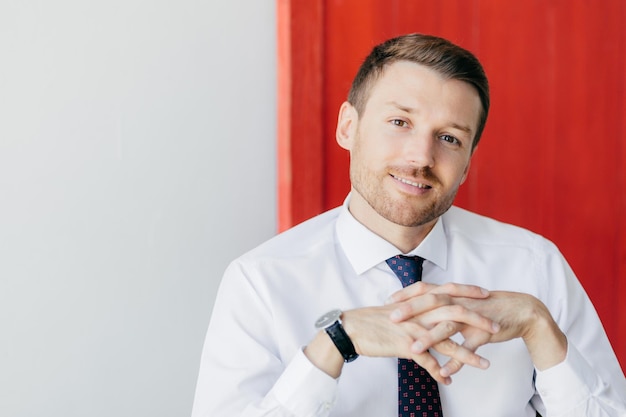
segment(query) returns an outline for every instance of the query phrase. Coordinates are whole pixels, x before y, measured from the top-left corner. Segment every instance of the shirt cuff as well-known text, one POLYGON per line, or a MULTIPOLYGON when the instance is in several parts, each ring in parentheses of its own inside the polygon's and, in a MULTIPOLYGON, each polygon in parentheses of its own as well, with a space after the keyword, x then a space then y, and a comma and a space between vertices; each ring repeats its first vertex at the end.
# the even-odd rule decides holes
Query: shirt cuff
POLYGON ((598 376, 576 349, 569 343, 566 359, 562 362, 554 366, 543 371, 537 371, 536 386, 538 392, 550 416, 550 410, 567 410, 587 400, 593 391, 594 392, 599 382, 598 376))
POLYGON ((329 414, 336 401, 337 380, 333 378, 313 365, 300 348, 272 389, 272 393, 276 399, 296 416, 320 416, 329 414))

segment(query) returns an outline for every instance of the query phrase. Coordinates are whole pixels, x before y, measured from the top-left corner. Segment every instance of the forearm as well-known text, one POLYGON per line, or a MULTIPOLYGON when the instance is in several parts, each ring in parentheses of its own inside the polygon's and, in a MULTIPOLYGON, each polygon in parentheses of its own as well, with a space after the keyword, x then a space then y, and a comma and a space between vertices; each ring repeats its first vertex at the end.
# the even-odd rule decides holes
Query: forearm
POLYGON ((266 367, 244 375, 242 369, 235 369, 231 366, 217 366, 216 362, 206 361, 202 367, 192 414, 193 417, 230 417, 234 416, 247 417, 300 417, 314 415, 320 417, 328 415, 336 397, 337 381, 318 369, 299 351, 291 361, 280 369, 272 370, 266 367), (262 374, 269 375, 276 374, 276 379, 270 382, 271 377, 261 378, 262 374))
MULTIPOLYGON (((424 296, 420 302, 414 299, 412 303, 412 319, 397 322, 392 319, 392 312, 399 308, 397 304, 375 307, 360 308, 343 312, 341 318, 344 329, 351 341, 358 355, 373 357, 394 357, 412 359, 426 369, 438 382, 447 384, 451 382, 449 374, 445 375, 441 372, 441 365, 429 351, 417 346, 414 342, 418 337, 427 335, 428 340, 434 340, 434 349, 447 356, 455 358, 458 362, 481 368, 487 368, 490 363, 474 352, 452 341, 450 337, 457 332, 460 324, 456 322, 473 323, 491 332, 495 331, 492 321, 472 312, 461 313, 457 308, 449 309, 450 297, 446 295, 424 296), (443 317, 447 320, 443 323, 431 323, 433 317, 443 317)), ((344 363, 343 358, 331 339, 324 331, 320 331, 303 351, 312 364, 333 378, 338 378, 342 371, 344 363)))
POLYGON ((319 331, 315 337, 307 346, 304 350, 305 355, 313 365, 324 372, 331 377, 336 379, 340 376, 344 361, 342 356, 325 331, 319 331))
POLYGON ((218 294, 204 344, 192 417, 215 417, 298 416, 325 415, 323 410, 334 400, 338 382, 315 367, 303 354, 301 347, 312 334, 313 319, 303 320, 291 311, 267 308, 272 301, 259 297, 259 293, 264 293, 253 286, 238 264, 233 264, 227 269, 218 294), (291 321, 311 323, 311 327, 298 325, 293 325, 291 321), (276 332, 277 323, 285 323, 279 327, 284 332, 276 332), (302 330, 300 335, 286 328, 302 330))

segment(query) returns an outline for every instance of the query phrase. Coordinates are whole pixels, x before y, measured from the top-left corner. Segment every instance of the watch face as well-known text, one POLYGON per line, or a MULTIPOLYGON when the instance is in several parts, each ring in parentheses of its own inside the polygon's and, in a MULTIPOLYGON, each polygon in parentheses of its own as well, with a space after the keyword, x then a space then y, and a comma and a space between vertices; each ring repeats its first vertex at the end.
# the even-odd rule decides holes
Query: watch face
POLYGON ((315 326, 317 328, 324 328, 336 322, 340 318, 341 314, 341 310, 335 309, 325 314, 316 321, 315 326))

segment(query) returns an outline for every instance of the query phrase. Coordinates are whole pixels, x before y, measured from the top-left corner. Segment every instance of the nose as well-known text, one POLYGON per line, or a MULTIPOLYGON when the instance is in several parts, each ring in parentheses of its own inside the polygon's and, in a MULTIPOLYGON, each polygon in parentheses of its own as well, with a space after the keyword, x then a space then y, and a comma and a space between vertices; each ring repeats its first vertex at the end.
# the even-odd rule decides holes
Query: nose
POLYGON ((433 167, 435 160, 435 141, 432 135, 424 133, 416 133, 405 139, 407 139, 403 150, 405 159, 410 164, 420 168, 425 167, 433 167))

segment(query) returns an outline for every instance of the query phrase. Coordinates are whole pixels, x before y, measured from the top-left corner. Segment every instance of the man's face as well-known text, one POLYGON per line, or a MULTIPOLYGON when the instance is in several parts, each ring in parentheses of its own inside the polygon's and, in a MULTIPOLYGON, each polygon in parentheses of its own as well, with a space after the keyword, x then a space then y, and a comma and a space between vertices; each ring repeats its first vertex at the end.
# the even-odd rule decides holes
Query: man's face
POLYGON ((363 113, 359 116, 353 107, 346 103, 342 106, 336 137, 340 145, 349 150, 351 155, 350 176, 353 189, 351 208, 355 217, 365 224, 377 215, 398 225, 413 227, 432 223, 451 206, 459 187, 466 178, 472 153, 472 142, 478 125, 481 103, 478 94, 471 85, 462 81, 445 79, 431 69, 408 61, 400 61, 389 65, 372 88, 363 113))

